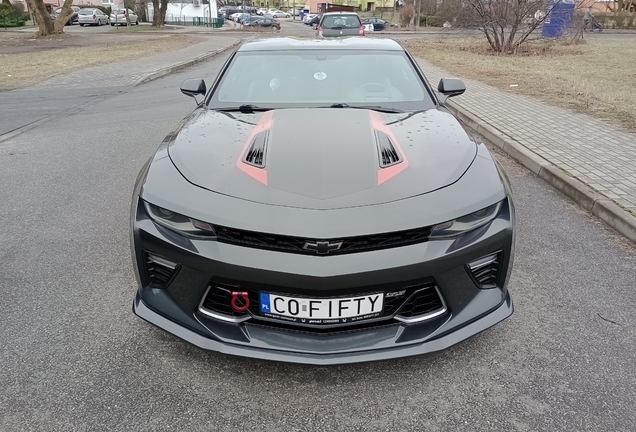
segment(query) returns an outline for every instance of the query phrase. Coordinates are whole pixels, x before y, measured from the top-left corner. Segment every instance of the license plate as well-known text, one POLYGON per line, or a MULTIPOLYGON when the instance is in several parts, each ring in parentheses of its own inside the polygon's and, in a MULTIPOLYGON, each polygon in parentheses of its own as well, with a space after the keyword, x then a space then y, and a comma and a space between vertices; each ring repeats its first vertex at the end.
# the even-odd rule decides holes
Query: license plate
POLYGON ((367 294, 353 297, 331 298, 325 299, 292 297, 269 293, 260 292, 260 311, 263 316, 294 322, 309 324, 335 324, 359 321, 380 316, 383 310, 384 293, 367 294))

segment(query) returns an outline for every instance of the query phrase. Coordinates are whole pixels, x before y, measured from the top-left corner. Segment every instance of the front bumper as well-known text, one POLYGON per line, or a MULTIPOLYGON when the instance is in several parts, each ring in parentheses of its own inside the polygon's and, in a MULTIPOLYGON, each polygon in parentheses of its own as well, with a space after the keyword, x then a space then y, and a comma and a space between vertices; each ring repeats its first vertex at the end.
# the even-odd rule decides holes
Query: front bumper
POLYGON ((407 356, 442 350, 492 326, 511 315, 514 308, 505 284, 512 267, 514 208, 507 199, 498 217, 488 225, 455 239, 429 241, 402 247, 333 256, 315 256, 256 249, 208 240, 190 239, 157 225, 149 218, 141 205, 134 205, 132 239, 134 260, 140 286, 132 308, 138 316, 199 347, 225 353, 266 359, 315 364, 349 363, 407 356), (401 322, 389 318, 352 327, 343 326, 325 331, 294 325, 280 325, 256 316, 240 322, 230 322, 212 317, 202 309, 202 300, 214 279, 232 280, 237 286, 262 287, 266 291, 293 294, 308 297, 332 297, 357 293, 377 292, 379 286, 400 288, 414 281, 425 279, 434 283, 446 308, 444 313, 419 322, 401 322), (479 286, 466 264, 493 254, 500 254, 497 281, 486 288, 479 286), (148 253, 176 264, 176 270, 161 287, 152 282, 148 275, 148 253))
MULTIPOLYGON (((512 315, 514 307, 508 292, 501 305, 483 317, 447 335, 421 343, 382 349, 330 354, 290 352, 273 349, 255 348, 225 343, 206 337, 174 322, 153 311, 144 304, 138 293, 135 298, 133 306, 134 313, 141 318, 198 347, 227 354, 278 361, 320 365, 342 364, 390 359, 418 355, 443 350, 491 327, 512 315)), ((333 336, 322 336, 326 339, 333 336)))

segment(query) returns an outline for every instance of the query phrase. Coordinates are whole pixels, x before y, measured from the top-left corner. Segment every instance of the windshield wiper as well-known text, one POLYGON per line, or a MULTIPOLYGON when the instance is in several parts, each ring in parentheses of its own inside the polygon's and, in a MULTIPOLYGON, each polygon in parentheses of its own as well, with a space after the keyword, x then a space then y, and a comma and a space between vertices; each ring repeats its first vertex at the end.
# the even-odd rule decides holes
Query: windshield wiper
POLYGON ((271 110, 274 108, 265 108, 253 105, 248 104, 244 104, 237 107, 232 107, 218 108, 214 109, 218 111, 228 112, 232 112, 239 111, 243 113, 263 112, 271 110))
POLYGON ((328 107, 331 108, 341 108, 360 109, 364 109, 388 113, 401 113, 405 111, 389 107, 377 106, 372 106, 368 105, 364 106, 357 105, 353 106, 345 103, 336 103, 328 107))

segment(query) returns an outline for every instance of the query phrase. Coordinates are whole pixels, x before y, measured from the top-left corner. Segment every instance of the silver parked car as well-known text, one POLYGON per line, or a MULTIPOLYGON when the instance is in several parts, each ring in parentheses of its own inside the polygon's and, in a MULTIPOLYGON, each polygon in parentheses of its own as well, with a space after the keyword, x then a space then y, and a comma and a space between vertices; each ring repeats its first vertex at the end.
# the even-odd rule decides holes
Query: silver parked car
POLYGON ((359 17, 356 13, 350 12, 332 12, 323 14, 318 25, 317 34, 318 37, 329 37, 352 36, 365 36, 364 27, 359 17))
POLYGON ((97 25, 99 26, 108 24, 109 20, 108 16, 103 13, 100 9, 82 9, 78 12, 79 22, 80 26, 89 25, 97 25))
POLYGON ((135 25, 139 25, 138 17, 136 13, 130 9, 114 9, 111 13, 110 18, 110 22, 111 26, 115 26, 116 24, 121 25, 127 25, 126 15, 127 13, 131 24, 135 25))

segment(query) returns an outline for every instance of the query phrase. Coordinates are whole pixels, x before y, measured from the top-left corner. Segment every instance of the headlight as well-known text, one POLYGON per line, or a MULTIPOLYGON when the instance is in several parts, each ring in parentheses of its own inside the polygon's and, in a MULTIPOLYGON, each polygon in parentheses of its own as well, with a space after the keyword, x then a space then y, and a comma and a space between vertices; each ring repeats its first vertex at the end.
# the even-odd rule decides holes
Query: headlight
POLYGON ((211 224, 191 218, 154 205, 144 201, 144 205, 147 213, 153 221, 161 225, 189 236, 198 237, 204 237, 208 238, 217 236, 216 235, 214 228, 211 224))
POLYGON ((498 203, 490 206, 465 216, 439 224, 433 227, 431 231, 430 238, 436 239, 443 238, 450 238, 458 236, 466 232, 473 230, 490 222, 497 217, 502 206, 503 200, 498 203))

